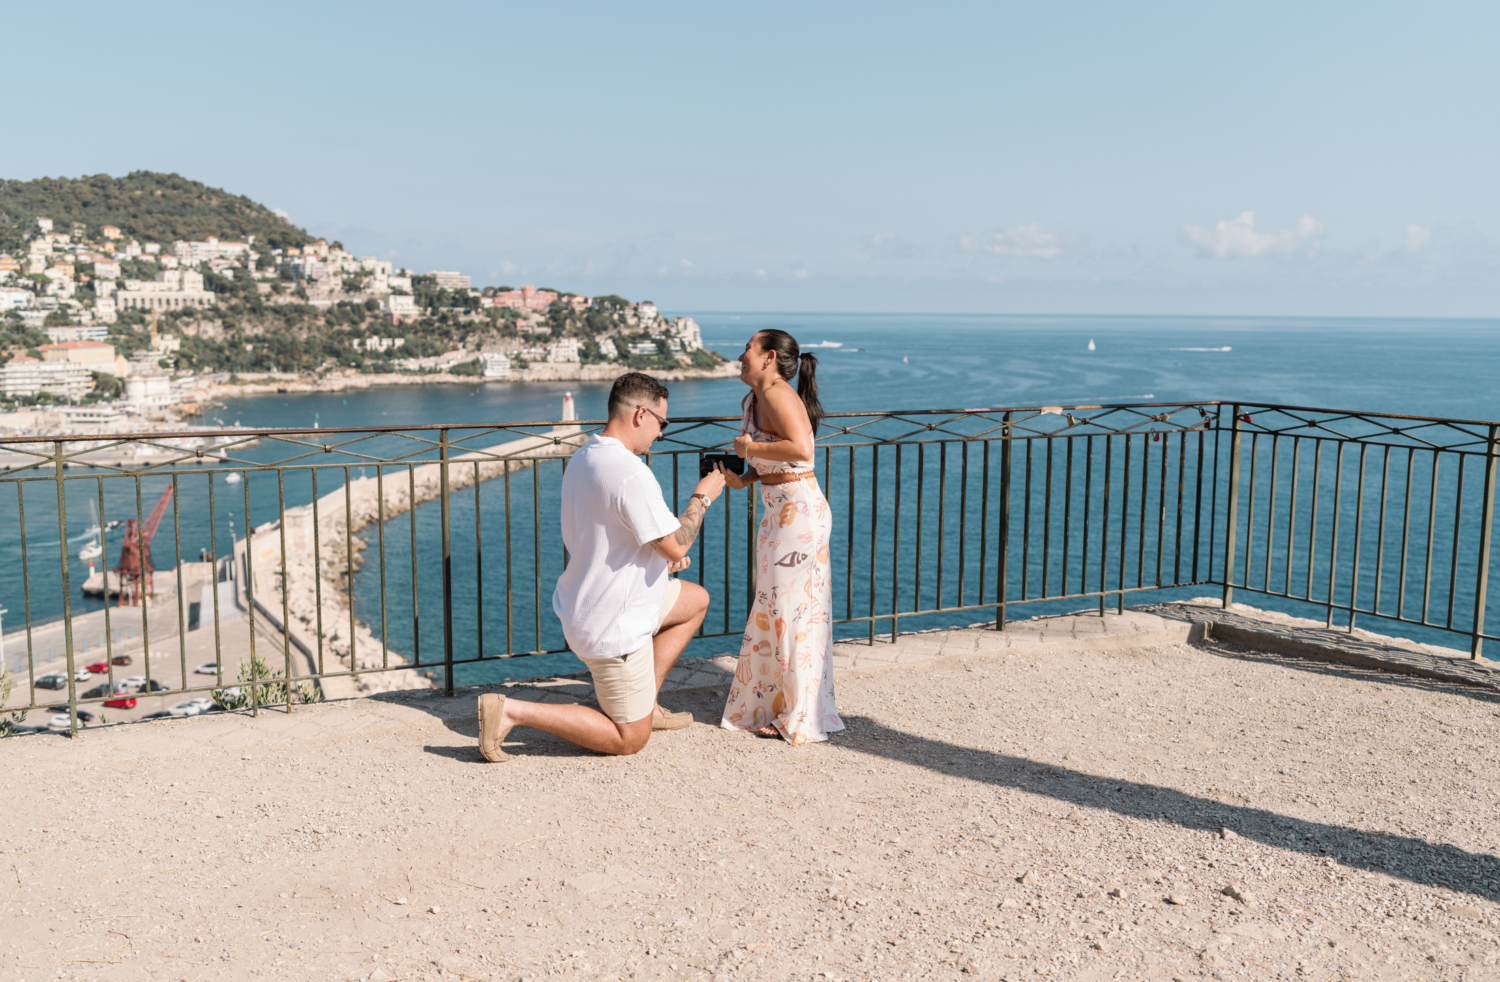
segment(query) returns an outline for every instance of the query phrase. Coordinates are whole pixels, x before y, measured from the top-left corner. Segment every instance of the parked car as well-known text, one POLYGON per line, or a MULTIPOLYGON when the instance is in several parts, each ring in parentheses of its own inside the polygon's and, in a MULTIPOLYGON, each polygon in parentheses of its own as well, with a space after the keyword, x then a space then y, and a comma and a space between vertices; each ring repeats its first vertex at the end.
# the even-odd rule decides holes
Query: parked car
POLYGON ((67 676, 59 674, 43 675, 36 680, 36 687, 56 690, 66 688, 67 684, 67 676))
POLYGON ((88 668, 81 668, 74 671, 74 680, 78 682, 89 681, 92 677, 92 671, 88 668))
POLYGON ((137 704, 137 700, 134 696, 124 693, 118 693, 115 697, 104 702, 103 706, 114 708, 131 709, 135 708, 137 704))
POLYGON ((202 712, 202 708, 196 700, 181 703, 168 708, 167 713, 172 716, 180 717, 195 716, 202 712))
POLYGON ((130 655, 121 654, 114 656, 110 659, 111 663, 117 666, 127 666, 131 665, 133 660, 130 655))
POLYGON ((201 674, 213 676, 217 676, 218 672, 218 664, 211 662, 199 665, 193 670, 195 674, 201 674))
MULTIPOLYGON (((147 689, 147 679, 143 676, 133 676, 123 680, 122 684, 133 691, 141 691, 147 689)), ((152 678, 149 685, 149 691, 153 692, 170 691, 170 687, 152 678)))
POLYGON ((198 706, 200 712, 208 712, 216 708, 216 704, 213 699, 204 697, 196 697, 188 701, 192 704, 198 706))
MULTIPOLYGON (((48 723, 49 728, 58 729, 66 729, 70 727, 69 714, 65 711, 52 716, 48 723)), ((94 720, 93 714, 81 709, 76 712, 80 724, 87 725, 94 720)))
POLYGON ((109 670, 109 663, 102 661, 85 666, 85 670, 92 674, 107 674, 109 670))
POLYGON ((89 699, 98 698, 111 693, 107 684, 101 684, 81 693, 79 697, 83 699, 89 699))

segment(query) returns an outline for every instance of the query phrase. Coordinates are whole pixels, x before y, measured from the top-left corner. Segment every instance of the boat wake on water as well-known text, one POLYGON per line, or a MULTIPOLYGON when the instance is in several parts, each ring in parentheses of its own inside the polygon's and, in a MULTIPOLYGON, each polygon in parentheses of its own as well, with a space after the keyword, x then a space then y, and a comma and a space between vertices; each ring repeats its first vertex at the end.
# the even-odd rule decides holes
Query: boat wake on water
POLYGON ((1222 347, 1172 347, 1157 349, 1158 350, 1177 351, 1200 352, 1228 352, 1233 350, 1231 346, 1224 346, 1222 347))

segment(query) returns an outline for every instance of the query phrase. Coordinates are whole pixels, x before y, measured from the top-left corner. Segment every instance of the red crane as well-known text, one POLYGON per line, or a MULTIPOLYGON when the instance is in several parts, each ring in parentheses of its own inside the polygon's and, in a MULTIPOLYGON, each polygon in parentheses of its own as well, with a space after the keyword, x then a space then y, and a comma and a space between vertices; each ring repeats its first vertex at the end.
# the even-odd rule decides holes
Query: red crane
POLYGON ((150 546, 172 496, 173 488, 168 486, 155 505, 142 527, 135 519, 126 520, 124 540, 121 547, 120 560, 115 570, 119 577, 118 604, 123 605, 135 605, 154 595, 154 565, 151 558, 150 546))

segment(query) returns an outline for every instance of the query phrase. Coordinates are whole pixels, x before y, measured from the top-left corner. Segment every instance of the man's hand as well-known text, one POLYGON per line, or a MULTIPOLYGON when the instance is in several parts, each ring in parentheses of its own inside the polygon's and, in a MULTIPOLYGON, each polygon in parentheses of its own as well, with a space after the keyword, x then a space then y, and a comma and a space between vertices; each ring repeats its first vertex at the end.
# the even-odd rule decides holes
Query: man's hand
POLYGON ((719 466, 713 471, 701 478, 694 490, 693 494, 702 494, 709 498, 710 502, 716 499, 721 494, 726 483, 724 473, 719 466))
POLYGON ((690 567, 692 562, 691 556, 684 556, 683 558, 669 563, 667 572, 670 574, 675 574, 690 567))

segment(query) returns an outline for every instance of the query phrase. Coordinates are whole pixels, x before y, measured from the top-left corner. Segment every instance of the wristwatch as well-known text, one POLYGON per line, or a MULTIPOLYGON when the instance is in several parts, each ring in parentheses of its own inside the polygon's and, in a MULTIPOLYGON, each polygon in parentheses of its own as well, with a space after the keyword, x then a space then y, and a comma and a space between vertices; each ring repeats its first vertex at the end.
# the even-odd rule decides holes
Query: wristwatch
POLYGON ((696 492, 690 495, 690 500, 694 498, 700 498, 703 500, 705 511, 712 505, 712 500, 707 495, 700 492, 696 492))

